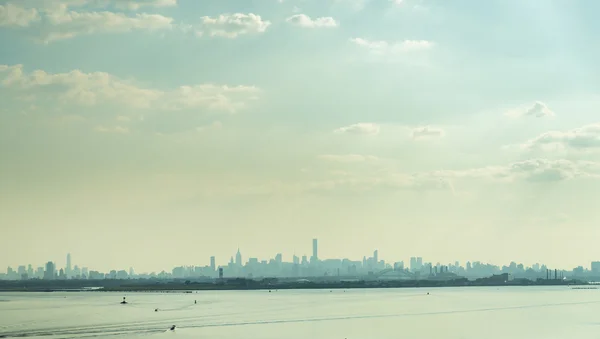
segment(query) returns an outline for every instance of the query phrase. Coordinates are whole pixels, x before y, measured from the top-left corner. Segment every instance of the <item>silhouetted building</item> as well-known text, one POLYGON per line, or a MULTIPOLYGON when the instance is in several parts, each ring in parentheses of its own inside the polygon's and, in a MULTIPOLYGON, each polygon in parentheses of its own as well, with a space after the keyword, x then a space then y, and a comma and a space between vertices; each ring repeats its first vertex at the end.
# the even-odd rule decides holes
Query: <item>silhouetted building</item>
POLYGON ((72 254, 68 253, 66 259, 66 265, 65 274, 67 278, 71 278, 72 276, 71 256, 71 255, 72 254))
POLYGON ((236 260, 235 264, 239 267, 243 266, 242 257, 239 247, 236 255, 236 260))
POLYGON ((44 279, 47 280, 54 280, 55 276, 55 266, 53 262, 48 262, 46 265, 46 269, 44 273, 44 279))

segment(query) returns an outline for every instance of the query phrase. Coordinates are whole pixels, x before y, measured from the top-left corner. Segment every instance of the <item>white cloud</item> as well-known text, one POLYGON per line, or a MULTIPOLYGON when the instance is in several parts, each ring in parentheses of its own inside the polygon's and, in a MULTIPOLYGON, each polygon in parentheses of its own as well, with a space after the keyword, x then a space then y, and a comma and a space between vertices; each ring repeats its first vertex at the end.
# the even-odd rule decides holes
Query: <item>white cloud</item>
POLYGON ((347 163, 360 162, 373 161, 378 159, 377 157, 368 155, 351 154, 341 155, 329 154, 325 154, 318 157, 323 160, 335 162, 342 162, 347 163))
POLYGON ((191 108, 202 108, 217 111, 234 112, 243 107, 246 101, 255 99, 260 90, 252 86, 234 86, 210 84, 204 84, 192 86, 181 86, 175 89, 167 90, 140 87, 132 82, 124 80, 107 73, 101 72, 85 73, 79 70, 74 70, 67 73, 50 74, 40 69, 27 74, 23 70, 23 65, 14 66, 0 65, 0 80, 4 87, 8 87, 25 92, 33 92, 43 87, 52 92, 45 91, 49 98, 57 97, 67 103, 75 103, 85 105, 93 105, 107 103, 114 103, 140 109, 160 109, 177 110, 191 108))
POLYGON ((535 138, 528 141, 521 146, 522 149, 531 150, 562 151, 560 150, 578 150, 583 151, 600 148, 600 123, 596 124, 592 124, 566 131, 550 131, 542 134, 535 138))
POLYGON ((380 130, 380 126, 376 124, 372 123, 358 123, 351 125, 342 127, 335 130, 334 129, 334 133, 342 133, 362 135, 374 135, 378 134, 380 130))
POLYGON ((436 171, 426 174, 450 179, 455 178, 470 178, 489 179, 509 182, 519 180, 524 180, 533 182, 552 181, 558 181, 586 177, 600 178, 600 163, 585 161, 573 161, 562 159, 557 160, 541 159, 531 159, 512 163, 506 166, 491 166, 466 170, 450 171, 436 171))
MULTIPOLYGON (((442 190, 456 193, 454 188, 468 181, 486 181, 491 184, 495 182, 504 184, 520 182, 539 183, 548 183, 583 178, 600 179, 600 163, 592 162, 576 162, 564 160, 531 159, 502 166, 492 166, 462 170, 447 170, 413 173, 378 171, 371 175, 362 172, 341 171, 327 172, 332 176, 327 179, 315 181, 285 182, 272 182, 252 185, 251 187, 236 187, 236 193, 243 194, 270 194, 274 193, 293 194, 298 194, 315 191, 327 191, 342 190, 362 192, 376 190, 442 190)), ((348 157, 348 159, 360 159, 358 158, 348 157)))
POLYGON ((369 40, 361 38, 351 38, 350 42, 375 54, 381 55, 406 53, 409 52, 427 50, 433 48, 434 43, 426 40, 405 40, 401 42, 393 42, 369 40))
POLYGON ((40 16, 38 12, 35 8, 29 8, 29 9, 16 6, 11 3, 7 3, 6 5, 0 5, 0 27, 4 26, 8 26, 27 27, 32 23, 40 20, 40 16))
POLYGON ((98 33, 118 33, 139 30, 153 31, 173 28, 173 19, 157 14, 138 13, 134 15, 129 15, 108 11, 74 11, 69 8, 87 6, 105 7, 112 4, 118 8, 125 8, 135 10, 145 6, 163 6, 177 4, 172 0, 146 0, 141 2, 137 1, 113 0, 82 0, 64 1, 50 0, 40 1, 24 0, 17 6, 9 3, 5 6, 0 5, 0 25, 28 26, 33 22, 41 22, 37 29, 41 42, 48 43, 58 40, 67 39, 82 35, 98 33))
POLYGON ((444 132, 443 130, 439 128, 429 127, 421 127, 417 128, 412 129, 412 135, 413 139, 426 139, 443 137, 444 136, 444 132))
MULTIPOLYGON (((585 161, 556 160, 540 159, 531 159, 512 163, 504 166, 492 166, 462 170, 444 170, 415 173, 392 172, 381 175, 365 176, 364 173, 356 174, 345 172, 343 176, 335 180, 329 181, 329 185, 338 186, 347 185, 372 188, 378 187, 400 189, 417 189, 421 190, 440 189, 453 191, 456 184, 462 180, 482 180, 492 182, 508 183, 522 181, 533 183, 553 182, 583 178, 600 179, 600 163, 585 161)), ((312 186, 321 187, 313 182, 312 186)))
POLYGON ((537 101, 531 105, 517 108, 506 112, 505 115, 511 117, 516 118, 529 116, 534 117, 540 118, 547 117, 552 117, 556 114, 548 108, 547 105, 541 102, 537 101))
POLYGON ((104 7, 112 5, 119 9, 138 10, 143 7, 164 7, 177 6, 177 0, 86 0, 91 4, 100 7, 104 7))
POLYGON ((199 132, 203 132, 213 130, 217 130, 221 129, 223 125, 222 124, 220 121, 214 121, 213 123, 206 125, 197 127, 196 130, 199 132))
POLYGON ((96 131, 103 133, 108 133, 125 134, 129 133, 129 128, 120 126, 109 127, 101 126, 97 126, 96 129, 96 131))
POLYGON ((111 33, 126 32, 136 30, 141 30, 154 31, 158 30, 171 29, 173 20, 172 18, 156 14, 149 14, 143 13, 132 16, 128 16, 122 13, 116 13, 107 11, 101 12, 85 12, 69 11, 64 8, 60 10, 48 12, 46 16, 48 23, 44 28, 42 35, 43 41, 47 43, 58 40, 72 38, 79 35, 99 33, 111 33))
POLYGON ((201 18, 202 22, 197 31, 197 34, 201 36, 205 35, 230 38, 235 38, 241 35, 264 33, 271 24, 269 21, 262 20, 261 16, 250 13, 251 14, 234 13, 236 14, 224 14, 217 17, 211 17, 205 16, 201 18))
POLYGON ((321 17, 314 19, 312 19, 308 16, 304 14, 296 14, 286 19, 287 22, 294 25, 306 28, 330 28, 337 27, 338 23, 331 17, 321 17))
POLYGON ((120 10, 130 10, 135 11, 144 8, 156 8, 177 6, 178 0, 18 0, 20 6, 30 8, 34 7, 39 9, 40 11, 53 10, 82 7, 87 6, 91 8, 102 8, 113 7, 120 10))

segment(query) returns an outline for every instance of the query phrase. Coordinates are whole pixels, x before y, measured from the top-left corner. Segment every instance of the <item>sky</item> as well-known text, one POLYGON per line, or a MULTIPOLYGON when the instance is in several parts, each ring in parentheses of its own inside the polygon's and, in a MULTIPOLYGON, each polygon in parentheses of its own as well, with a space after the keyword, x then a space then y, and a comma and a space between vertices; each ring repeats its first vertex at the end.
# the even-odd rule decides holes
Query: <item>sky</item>
POLYGON ((319 238, 319 257, 360 259, 378 249, 382 260, 407 262, 414 255, 433 262, 479 261, 502 265, 514 261, 569 269, 599 259, 600 214, 596 200, 600 187, 600 47, 598 43, 600 2, 548 0, 83 0, 0 0, 0 267, 55 262, 62 267, 69 251, 75 264, 99 270, 135 268, 139 272, 169 270, 175 265, 207 265, 212 254, 224 265, 239 247, 244 257, 270 258, 281 252, 287 262, 294 255, 310 255, 312 238, 319 238))

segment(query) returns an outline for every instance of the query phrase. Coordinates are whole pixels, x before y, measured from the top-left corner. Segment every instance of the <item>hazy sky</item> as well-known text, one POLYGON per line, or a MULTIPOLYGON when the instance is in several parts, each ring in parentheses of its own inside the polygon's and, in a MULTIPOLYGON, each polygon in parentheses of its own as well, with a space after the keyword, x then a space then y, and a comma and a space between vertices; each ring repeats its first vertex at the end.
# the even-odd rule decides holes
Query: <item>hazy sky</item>
POLYGON ((67 251, 72 253, 73 263, 99 270, 134 267, 138 271, 157 271, 177 265, 206 265, 212 255, 225 264, 240 246, 245 259, 310 254, 312 237, 320 240, 320 256, 359 259, 377 249, 384 260, 406 260, 417 255, 428 261, 540 262, 570 268, 600 259, 600 221, 597 198, 600 191, 600 55, 599 1, 525 0, 87 0, 0 0, 0 267, 31 263, 38 266, 51 259, 63 267, 67 251))

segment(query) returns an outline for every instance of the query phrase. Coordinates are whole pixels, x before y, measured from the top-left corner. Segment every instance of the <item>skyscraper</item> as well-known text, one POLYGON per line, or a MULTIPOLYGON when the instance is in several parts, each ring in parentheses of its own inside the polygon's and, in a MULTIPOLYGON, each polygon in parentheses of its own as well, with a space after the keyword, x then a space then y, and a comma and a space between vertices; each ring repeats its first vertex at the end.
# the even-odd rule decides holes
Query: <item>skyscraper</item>
POLYGON ((44 273, 44 280, 54 280, 55 276, 55 266, 53 262, 48 262, 46 265, 46 269, 44 273))
POLYGON ((213 272, 214 271, 216 270, 216 260, 215 256, 211 256, 210 259, 210 266, 213 272))
POLYGON ((70 278, 72 274, 71 275, 72 271, 71 262, 71 257, 70 253, 67 254, 66 263, 66 269, 65 271, 67 278, 70 278))
POLYGON ((315 239, 313 239, 313 254, 311 260, 312 261, 318 261, 318 241, 315 237, 315 239))
POLYGON ((239 247, 236 255, 236 264, 237 266, 241 266, 243 265, 242 262, 242 257, 239 247))

